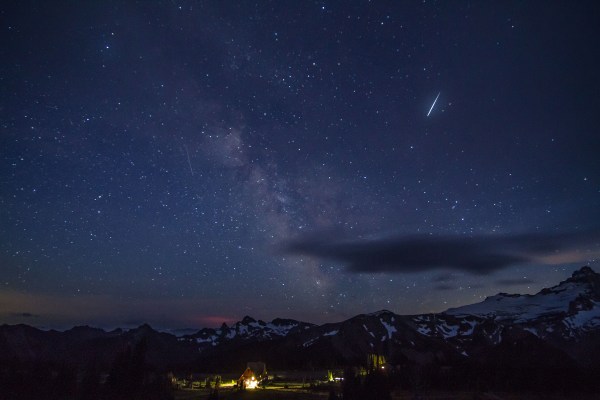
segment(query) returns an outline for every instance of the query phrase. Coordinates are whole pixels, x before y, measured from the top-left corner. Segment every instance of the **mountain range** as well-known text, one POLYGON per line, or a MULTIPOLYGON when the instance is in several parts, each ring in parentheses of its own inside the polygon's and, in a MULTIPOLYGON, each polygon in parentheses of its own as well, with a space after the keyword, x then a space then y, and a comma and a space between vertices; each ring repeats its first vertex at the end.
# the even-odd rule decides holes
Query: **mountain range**
POLYGON ((278 319, 268 322, 246 317, 231 326, 224 324, 219 329, 205 328, 194 333, 179 336, 157 331, 146 324, 134 329, 109 331, 83 326, 61 332, 52 330, 46 331, 25 325, 0 325, 0 362, 44 362, 67 363, 81 367, 93 363, 101 368, 109 368, 116 355, 125 348, 144 340, 147 348, 146 361, 158 370, 243 371, 247 361, 262 360, 272 369, 340 368, 350 365, 365 365, 369 354, 383 355, 389 365, 396 368, 433 365, 448 367, 461 365, 496 366, 508 365, 512 367, 577 368, 600 371, 600 275, 588 267, 582 267, 564 281, 533 295, 499 294, 487 298, 482 302, 452 309, 436 314, 400 315, 384 310, 369 314, 362 314, 341 322, 319 325, 287 319, 278 319))

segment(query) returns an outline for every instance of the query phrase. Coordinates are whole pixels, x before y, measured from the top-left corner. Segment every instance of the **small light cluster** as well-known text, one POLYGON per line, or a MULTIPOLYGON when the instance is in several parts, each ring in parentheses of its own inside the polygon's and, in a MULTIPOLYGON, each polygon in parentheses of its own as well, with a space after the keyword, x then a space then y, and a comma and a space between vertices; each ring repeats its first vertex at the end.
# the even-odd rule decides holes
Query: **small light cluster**
POLYGON ((258 382, 253 375, 250 379, 246 379, 245 382, 245 388, 248 389, 254 389, 258 386, 258 382))

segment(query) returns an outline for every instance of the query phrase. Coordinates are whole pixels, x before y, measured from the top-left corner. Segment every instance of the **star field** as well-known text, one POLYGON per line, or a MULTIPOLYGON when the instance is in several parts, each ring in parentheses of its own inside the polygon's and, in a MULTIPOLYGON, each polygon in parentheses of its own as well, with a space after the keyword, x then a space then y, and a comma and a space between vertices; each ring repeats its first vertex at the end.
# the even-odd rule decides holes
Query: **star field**
POLYGON ((63 328, 81 324, 109 327, 149 323, 160 328, 203 327, 238 320, 247 314, 266 320, 283 316, 317 323, 337 321, 361 313, 385 309, 404 314, 439 311, 481 300, 500 291, 531 293, 566 278, 576 268, 587 263, 597 270, 600 251, 600 111, 598 74, 600 10, 594 3, 448 2, 199 2, 174 0, 150 2, 45 3, 23 2, 1 6, 0 87, 0 322, 63 328), (404 254, 417 251, 410 245, 399 259, 396 253, 412 237, 423 247, 417 261, 434 251, 439 257, 422 266, 404 254), (488 267, 466 256, 479 252, 500 261, 488 267), (522 246, 518 240, 525 237, 541 246, 522 246), (378 249, 389 244, 385 261, 378 249))

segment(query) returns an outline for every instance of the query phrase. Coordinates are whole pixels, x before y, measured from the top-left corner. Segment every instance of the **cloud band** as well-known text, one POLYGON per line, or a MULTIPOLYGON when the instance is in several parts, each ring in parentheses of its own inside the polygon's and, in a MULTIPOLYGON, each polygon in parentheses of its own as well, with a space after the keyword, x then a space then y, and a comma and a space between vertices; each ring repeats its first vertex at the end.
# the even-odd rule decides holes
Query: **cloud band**
POLYGON ((373 240, 343 240, 324 234, 301 238, 284 243, 281 249, 288 254, 304 255, 333 260, 343 263, 349 272, 362 273, 391 272, 414 272, 444 268, 469 272, 474 274, 485 275, 512 265, 529 263, 561 252, 578 250, 581 257, 591 252, 597 255, 600 241, 600 231, 589 231, 553 234, 544 234, 536 233, 512 235, 448 236, 412 236, 396 237, 373 240))

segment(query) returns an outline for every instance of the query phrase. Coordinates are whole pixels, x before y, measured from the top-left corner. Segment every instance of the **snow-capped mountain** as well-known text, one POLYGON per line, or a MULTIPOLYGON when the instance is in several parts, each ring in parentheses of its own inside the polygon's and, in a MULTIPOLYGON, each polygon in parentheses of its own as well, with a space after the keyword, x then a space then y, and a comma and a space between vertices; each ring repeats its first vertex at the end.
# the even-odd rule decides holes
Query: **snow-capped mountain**
POLYGON ((148 353, 154 364, 198 363, 208 370, 227 370, 245 365, 247 360, 263 360, 273 368, 308 368, 364 364, 369 354, 384 355, 392 365, 457 365, 469 361, 496 363, 510 355, 513 360, 522 360, 525 366, 531 359, 557 368, 571 364, 600 367, 600 275, 588 267, 582 267, 564 282, 533 295, 517 295, 497 294, 479 303, 452 309, 442 313, 401 316, 385 310, 370 314, 362 314, 341 322, 318 325, 287 319, 277 319, 267 322, 247 317, 230 326, 224 324, 218 329, 207 328, 190 335, 177 336, 157 332, 147 325, 128 331, 117 330, 110 332, 84 327, 64 332, 42 331, 26 326, 0 326, 0 361, 4 358, 35 360, 59 360, 64 357, 79 363, 91 357, 102 357, 106 362, 125 344, 145 339, 153 351, 148 353))
MULTIPOLYGON (((303 360, 325 365, 333 363, 363 362, 367 354, 386 354, 392 361, 426 363, 436 359, 445 362, 487 354, 489 349, 499 346, 509 338, 532 341, 531 350, 543 348, 546 353, 558 352, 569 358, 585 364, 593 363, 591 353, 585 349, 600 345, 600 275, 588 267, 583 267, 564 282, 533 295, 516 295, 498 294, 479 303, 449 310, 444 313, 401 316, 385 310, 370 314, 359 315, 346 321, 318 326, 290 320, 275 320, 268 324, 248 317, 232 326, 214 330, 206 329, 182 340, 195 340, 204 350, 209 343, 212 350, 207 356, 214 357, 223 349, 233 346, 238 354, 245 354, 243 343, 268 342, 269 354, 278 354, 269 363, 280 363, 282 353, 299 362, 303 360)), ((247 356, 266 357, 258 350, 262 349, 254 344, 247 356)))
POLYGON ((470 315, 517 323, 523 323, 559 315, 568 317, 568 324, 574 328, 591 329, 600 326, 600 275, 596 273, 589 267, 583 267, 565 281, 551 288, 545 289, 534 295, 507 294, 503 293, 487 298, 483 302, 447 310, 445 314, 457 316, 465 316, 470 315))
POLYGON ((254 340, 263 341, 282 337, 308 329, 316 325, 288 319, 275 319, 268 323, 261 320, 256 320, 246 315, 242 320, 237 322, 231 327, 224 323, 219 329, 206 328, 201 330, 194 334, 183 336, 180 340, 192 340, 201 345, 217 346, 222 343, 234 340, 242 341, 254 340))
POLYGON ((66 365, 82 370, 93 364, 104 371, 109 371, 114 362, 129 349, 145 347, 145 362, 157 371, 242 372, 249 360, 265 361, 270 370, 299 370, 340 369, 350 366, 366 366, 374 360, 385 363, 385 370, 394 374, 400 385, 430 383, 443 388, 469 390, 476 388, 506 390, 589 391, 596 394, 600 388, 596 372, 600 370, 600 274, 584 266, 564 282, 533 295, 494 295, 480 303, 448 310, 442 313, 401 316, 386 310, 368 314, 362 314, 341 322, 318 325, 286 319, 276 319, 268 323, 247 317, 230 326, 224 324, 218 329, 203 329, 191 335, 178 336, 156 331, 147 325, 128 330, 117 329, 109 332, 89 327, 77 327, 64 332, 44 331, 24 325, 0 325, 0 373, 12 370, 15 366, 66 365))

